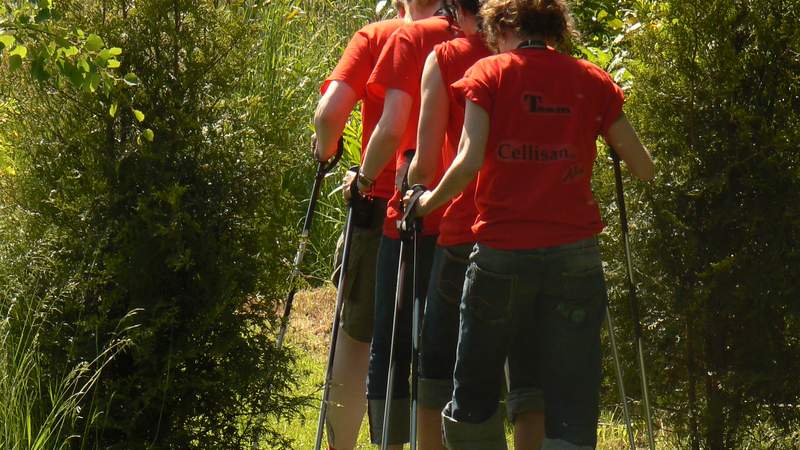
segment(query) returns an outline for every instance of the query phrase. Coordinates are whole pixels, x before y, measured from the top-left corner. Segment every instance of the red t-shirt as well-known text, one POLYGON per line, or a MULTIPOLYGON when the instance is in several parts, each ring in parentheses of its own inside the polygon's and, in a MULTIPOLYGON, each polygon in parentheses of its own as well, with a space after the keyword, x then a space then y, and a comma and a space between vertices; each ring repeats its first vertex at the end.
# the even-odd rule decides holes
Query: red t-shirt
POLYGON ((460 94, 483 108, 489 115, 491 124, 483 165, 479 173, 475 198, 479 216, 473 226, 477 241, 499 249, 527 249, 561 245, 590 237, 600 232, 604 226, 590 184, 598 134, 605 135, 610 127, 621 115, 625 95, 605 71, 590 63, 561 54, 552 49, 520 49, 483 59, 477 63, 453 86, 460 94))
MULTIPOLYGON (((323 95, 332 81, 341 81, 349 85, 357 94, 362 103, 362 162, 370 138, 382 114, 383 108, 383 99, 367 95, 366 85, 383 47, 393 32, 406 23, 402 20, 396 19, 368 24, 357 32, 351 39, 337 65, 333 71, 320 88, 323 95)), ((394 189, 394 165, 388 165, 376 178, 372 193, 375 198, 390 199, 394 189)))
MULTIPOLYGON (((447 88, 449 101, 449 116, 442 156, 443 167, 450 167, 457 153, 464 121, 464 101, 457 98, 457 93, 450 88, 451 84, 461 79, 467 70, 476 62, 481 59, 492 55, 491 51, 486 45, 481 34, 475 34, 470 36, 456 39, 439 44, 435 48, 437 62, 444 84, 447 88)), ((451 246, 474 242, 475 238, 471 229, 477 215, 477 211, 474 200, 476 180, 473 180, 461 194, 455 198, 445 212, 440 222, 438 244, 444 246, 451 246)))
MULTIPOLYGON (((456 36, 456 28, 446 17, 436 16, 408 24, 395 32, 384 47, 382 52, 367 84, 368 94, 383 100, 388 89, 398 89, 410 95, 414 100, 402 141, 395 154, 396 183, 393 195, 390 201, 384 226, 384 234, 393 238, 399 238, 395 223, 400 217, 400 201, 403 194, 399 191, 400 177, 407 171, 404 154, 406 150, 415 148, 420 106, 420 84, 426 58, 436 44, 452 39, 456 36)), ((438 235, 439 223, 445 208, 440 209, 424 218, 423 225, 423 235, 438 235)), ((440 165, 436 179, 437 184, 442 173, 440 165)))

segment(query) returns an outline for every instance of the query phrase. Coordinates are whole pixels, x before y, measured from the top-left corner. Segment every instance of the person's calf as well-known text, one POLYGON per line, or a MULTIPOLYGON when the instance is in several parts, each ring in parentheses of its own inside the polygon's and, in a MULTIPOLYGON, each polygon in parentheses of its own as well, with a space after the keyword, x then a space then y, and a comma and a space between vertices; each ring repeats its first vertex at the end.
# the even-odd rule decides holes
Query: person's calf
POLYGON ((544 412, 528 412, 519 414, 515 417, 514 424, 514 441, 516 450, 541 450, 545 432, 544 412))
POLYGON ((327 421, 328 440, 332 448, 339 450, 351 450, 355 448, 359 431, 366 409, 366 381, 369 353, 369 344, 355 340, 343 330, 339 331, 336 346, 336 354, 331 383, 327 421))
POLYGON ((447 450, 443 443, 442 435, 441 416, 441 409, 428 408, 420 406, 418 410, 418 446, 419 450, 447 450))

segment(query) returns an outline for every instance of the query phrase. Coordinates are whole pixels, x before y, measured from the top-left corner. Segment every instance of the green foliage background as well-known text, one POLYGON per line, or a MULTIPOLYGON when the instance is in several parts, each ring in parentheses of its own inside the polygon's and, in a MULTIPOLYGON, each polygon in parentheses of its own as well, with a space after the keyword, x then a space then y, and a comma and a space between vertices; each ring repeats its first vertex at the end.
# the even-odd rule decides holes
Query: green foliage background
MULTIPOLYGON (((314 169, 310 154, 311 120, 319 86, 355 29, 377 17, 372 0, 187 1, 183 0, 17 2, 0 8, 0 361, 0 448, 246 448, 255 439, 273 449, 293 446, 278 425, 295 416, 307 399, 294 395, 298 380, 308 376, 307 368, 294 366, 291 348, 280 352, 274 347, 275 315, 283 296, 314 169)), ((688 2, 632 0, 575 0, 572 5, 582 36, 574 52, 607 69, 626 90, 626 110, 656 159, 658 178, 648 185, 625 178, 653 404, 663 441, 675 448, 795 448, 800 446, 800 391, 793 375, 800 360, 797 275, 800 226, 800 24, 796 4, 779 0, 688 2)), ((624 268, 610 160, 602 149, 593 183, 608 226, 601 240, 629 396, 640 399, 630 319, 625 305, 624 268)), ((347 164, 342 164, 325 187, 304 272, 312 285, 327 277, 342 216, 340 195, 331 192, 347 164)), ((618 412, 619 402, 608 356, 602 406, 618 412)), ((347 129, 348 159, 358 159, 358 116, 347 129)))
POLYGON ((83 437, 71 444, 83 448, 243 448, 256 439, 274 448, 291 444, 274 431, 274 418, 292 416, 305 399, 295 397, 291 352, 275 350, 273 328, 277 303, 283 297, 294 233, 311 165, 307 162, 308 125, 316 95, 314 85, 328 65, 309 46, 334 56, 351 31, 334 30, 333 24, 366 22, 366 16, 351 17, 351 6, 327 2, 224 3, 152 0, 135 2, 67 2, 3 10, 3 28, 14 30, 14 46, 3 49, 2 94, 2 260, 0 303, 3 308, 5 374, 20 373, 14 380, 29 388, 17 403, 8 405, 8 417, 20 417, 15 430, 8 426, 2 440, 14 449, 31 429, 48 437, 42 448, 60 447, 73 433, 83 437), (58 429, 47 429, 50 410, 63 407, 47 391, 76 378, 90 383, 83 389, 65 389, 85 411, 67 414, 58 429), (117 78, 100 53, 108 45, 118 59, 120 72, 136 75, 117 78), (28 57, 13 63, 13 51, 25 45, 28 57), (23 17, 42 17, 45 10, 55 17, 38 21, 23 17))

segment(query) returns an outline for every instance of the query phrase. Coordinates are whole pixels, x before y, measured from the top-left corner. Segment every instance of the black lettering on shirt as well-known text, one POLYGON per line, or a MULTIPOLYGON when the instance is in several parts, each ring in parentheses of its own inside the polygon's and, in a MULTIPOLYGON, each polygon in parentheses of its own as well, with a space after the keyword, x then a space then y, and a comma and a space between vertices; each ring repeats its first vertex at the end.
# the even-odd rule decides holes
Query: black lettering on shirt
POLYGON ((567 106, 546 105, 541 95, 533 94, 523 94, 523 100, 529 113, 550 114, 571 114, 571 108, 567 106))

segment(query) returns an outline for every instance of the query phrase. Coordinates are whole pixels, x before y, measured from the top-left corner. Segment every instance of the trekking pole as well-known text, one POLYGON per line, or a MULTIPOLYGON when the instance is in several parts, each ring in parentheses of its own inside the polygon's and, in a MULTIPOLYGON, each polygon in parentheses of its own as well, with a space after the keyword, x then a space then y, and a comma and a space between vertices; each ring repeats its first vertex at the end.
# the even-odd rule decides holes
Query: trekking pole
POLYGON ((385 401, 383 419, 381 439, 381 450, 387 450, 388 446, 389 419, 391 406, 396 362, 395 359, 395 341, 397 333, 398 318, 400 310, 402 307, 402 299, 404 291, 404 280, 407 267, 407 258, 403 257, 407 250, 405 242, 401 239, 400 250, 400 261, 398 266, 396 291, 392 324, 392 333, 387 381, 386 397, 385 401))
POLYGON ((630 450, 636 450, 635 440, 632 422, 626 393, 625 390, 623 376, 614 331, 613 322, 609 306, 606 304, 606 314, 609 331, 609 335, 618 386, 622 403, 625 422, 630 446, 630 450))
POLYGON ((411 239, 413 243, 413 257, 412 261, 413 279, 412 289, 413 295, 411 375, 411 389, 410 446, 410 450, 416 450, 418 398, 418 372, 420 336, 420 325, 422 317, 422 305, 421 272, 418 268, 419 248, 419 235, 422 230, 422 218, 413 218, 413 212, 418 201, 428 188, 418 184, 411 187, 413 192, 401 222, 401 226, 405 232, 411 232, 411 239))
POLYGON ((627 267, 629 297, 629 305, 634 325, 634 332, 636 341, 638 361, 648 434, 649 450, 655 450, 654 436, 648 390, 648 386, 644 360, 643 340, 640 320, 636 287, 634 282, 632 261, 629 238, 629 232, 619 156, 612 149, 611 154, 614 164, 617 201, 620 214, 620 220, 627 267))
POLYGON ((294 299, 297 289, 296 280, 300 273, 300 267, 302 263, 309 240, 310 233, 317 202, 324 179, 329 172, 337 165, 343 155, 344 147, 341 137, 338 143, 337 153, 327 162, 322 161, 318 162, 317 170, 300 238, 299 246, 293 262, 293 268, 290 277, 290 290, 285 301, 285 307, 281 321, 280 328, 276 342, 276 346, 280 350, 283 344, 287 330, 294 299))
MULTIPOLYGON (((337 290, 334 316, 331 333, 331 341, 329 349, 318 424, 314 449, 320 450, 322 441, 323 432, 326 420, 329 393, 332 380, 333 365, 338 334, 345 289, 344 288, 347 275, 348 263, 354 226, 354 205, 359 195, 355 180, 350 186, 351 192, 351 199, 348 209, 345 226, 341 265, 337 290)), ((358 173, 360 167, 356 166, 352 170, 358 173)))
MULTIPOLYGON (((380 446, 381 450, 388 450, 388 445, 389 423, 393 389, 396 368, 395 351, 395 341, 397 337, 398 327, 398 317, 403 306, 403 295, 405 291, 405 275, 407 271, 407 260, 406 253, 408 250, 406 246, 408 239, 403 237, 405 234, 401 228, 401 233, 400 254, 399 258, 392 325, 389 364, 387 378, 387 385, 380 446)), ((401 190, 404 194, 408 189, 407 174, 403 178, 401 190)), ((404 157, 409 163, 413 157, 413 151, 407 151, 404 157)), ((398 228, 402 225, 398 223, 398 228)))

